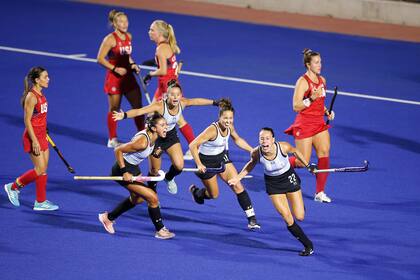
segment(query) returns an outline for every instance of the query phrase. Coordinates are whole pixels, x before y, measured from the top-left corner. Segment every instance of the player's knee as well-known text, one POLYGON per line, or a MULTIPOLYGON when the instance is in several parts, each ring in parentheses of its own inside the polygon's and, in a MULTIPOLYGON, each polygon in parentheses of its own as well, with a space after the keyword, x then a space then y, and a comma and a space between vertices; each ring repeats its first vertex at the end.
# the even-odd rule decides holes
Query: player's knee
POLYGON ((148 204, 149 207, 154 208, 158 207, 159 205, 159 201, 157 195, 154 195, 152 196, 147 200, 148 204))
POLYGON ((179 172, 181 172, 183 170, 184 166, 184 162, 177 162, 173 164, 174 168, 179 172))
POLYGON ((36 167, 35 166, 35 171, 38 176, 40 176, 46 174, 47 170, 47 166, 41 165, 36 167))
POLYGON ((160 174, 158 173, 159 171, 160 170, 152 167, 149 172, 149 175, 153 176, 157 176, 160 174))
POLYGON ((303 212, 298 212, 300 213, 296 213, 295 216, 296 220, 301 221, 305 220, 304 219, 305 213, 303 212))
POLYGON ((283 215, 283 218, 287 225, 289 226, 293 224, 294 222, 294 221, 293 217, 291 213, 290 213, 283 215))

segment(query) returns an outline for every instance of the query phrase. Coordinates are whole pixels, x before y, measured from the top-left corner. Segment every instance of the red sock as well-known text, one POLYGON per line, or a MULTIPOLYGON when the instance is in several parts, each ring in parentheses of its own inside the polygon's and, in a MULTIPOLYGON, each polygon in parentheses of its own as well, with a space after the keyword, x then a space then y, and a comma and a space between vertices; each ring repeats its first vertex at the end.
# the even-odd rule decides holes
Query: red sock
POLYGON ((191 126, 188 123, 182 127, 180 127, 180 130, 183 135, 189 144, 195 139, 194 133, 191 126))
POLYGON ((12 186, 12 189, 16 190, 17 189, 25 186, 30 183, 34 181, 38 176, 35 170, 36 169, 32 169, 30 170, 29 170, 16 179, 12 186), (19 185, 15 182, 18 180, 20 184, 21 185, 19 185))
POLYGON ((112 112, 108 112, 107 117, 107 122, 109 135, 109 139, 116 138, 117 136, 117 131, 116 133, 117 127, 117 122, 113 120, 112 116, 112 112))
POLYGON ((144 121, 144 115, 140 115, 142 116, 138 116, 134 118, 134 121, 138 131, 140 131, 144 129, 145 128, 144 121))
MULTIPOLYGON (((329 173, 317 173, 316 176, 316 193, 323 191, 324 191, 327 178, 329 173)), ((329 157, 320 157, 322 158, 318 158, 318 169, 327 169, 330 167, 329 162, 329 157)))
POLYGON ((36 201, 40 203, 45 201, 46 199, 46 188, 47 178, 47 174, 43 174, 43 175, 38 176, 36 180, 36 201))
POLYGON ((289 162, 292 167, 294 168, 298 168, 296 165, 296 157, 294 156, 290 156, 289 158, 289 162))

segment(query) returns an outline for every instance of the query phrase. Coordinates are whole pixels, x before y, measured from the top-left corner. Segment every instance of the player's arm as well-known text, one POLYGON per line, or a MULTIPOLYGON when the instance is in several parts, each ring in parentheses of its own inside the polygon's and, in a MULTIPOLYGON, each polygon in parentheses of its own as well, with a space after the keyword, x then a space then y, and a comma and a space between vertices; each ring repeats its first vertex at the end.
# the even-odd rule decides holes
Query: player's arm
POLYGON ((303 154, 296 148, 289 143, 287 142, 278 142, 278 143, 280 146, 282 151, 289 154, 293 154, 297 159, 303 163, 306 168, 309 168, 309 164, 304 158, 303 154))
POLYGON ((293 109, 295 112, 299 112, 309 107, 313 100, 312 101, 310 97, 305 99, 304 100, 304 95, 307 90, 308 90, 309 86, 305 79, 301 76, 297 81, 295 86, 293 98, 293 109))
POLYGON ((231 127, 231 133, 232 139, 233 139, 235 144, 242 149, 246 151, 250 152, 254 149, 247 143, 247 141, 240 137, 236 131, 233 125, 231 127))
POLYGON ((155 112, 163 113, 163 104, 164 100, 159 102, 155 102, 147 106, 137 109, 132 109, 125 112, 121 111, 118 112, 116 111, 113 112, 113 119, 117 121, 122 120, 126 118, 133 118, 138 116, 147 114, 155 112))
POLYGON ((257 147, 252 150, 250 159, 244 166, 239 174, 228 181, 228 184, 233 186, 235 185, 243 178, 251 172, 258 162, 259 160, 259 147, 257 147))
POLYGON ((199 157, 198 151, 198 147, 202 144, 217 137, 217 130, 215 126, 214 125, 210 125, 189 144, 189 148, 193 157, 194 160, 200 172, 204 173, 206 168, 202 163, 199 157))
POLYGON ((97 56, 97 62, 108 70, 113 71, 115 66, 109 62, 106 58, 106 57, 109 52, 116 44, 115 38, 110 34, 111 35, 106 36, 100 46, 97 56))
POLYGON ((124 180, 128 181, 132 181, 132 174, 126 171, 126 169, 125 162, 123 157, 123 153, 131 153, 145 150, 147 148, 148 142, 146 136, 142 135, 133 141, 121 145, 116 148, 115 148, 114 152, 117 162, 119 166, 123 171, 123 176, 124 180))
POLYGON ((182 98, 181 101, 183 107, 194 106, 202 106, 209 105, 213 105, 217 106, 215 104, 217 101, 209 99, 203 98, 192 98, 190 99, 186 98, 182 98))

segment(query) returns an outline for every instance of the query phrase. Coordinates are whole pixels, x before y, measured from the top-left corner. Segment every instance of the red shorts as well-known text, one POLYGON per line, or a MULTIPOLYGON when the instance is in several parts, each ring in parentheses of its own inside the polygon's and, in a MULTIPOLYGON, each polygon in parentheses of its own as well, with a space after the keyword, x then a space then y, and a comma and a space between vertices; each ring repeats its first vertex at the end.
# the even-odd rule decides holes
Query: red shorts
POLYGON ((157 101, 160 101, 163 97, 163 96, 167 91, 167 83, 172 80, 178 80, 176 76, 172 76, 168 77, 164 77, 164 78, 159 77, 158 80, 158 86, 156 90, 154 95, 154 99, 157 101))
POLYGON ((129 72, 125 75, 124 76, 120 76, 110 71, 107 71, 105 80, 104 89, 105 93, 108 94, 124 94, 129 92, 139 87, 133 74, 129 72))
POLYGON ((310 115, 298 114, 293 124, 289 128, 284 131, 286 134, 293 135, 295 139, 302 139, 306 138, 311 137, 331 127, 325 123, 323 116, 310 115))
MULTIPOLYGON (((38 140, 40 146, 40 150, 43 151, 47 150, 49 148, 48 146, 48 142, 46 136, 46 127, 33 127, 35 135, 38 140)), ((24 151, 28 153, 32 152, 32 141, 29 136, 27 129, 26 128, 22 136, 24 151)))

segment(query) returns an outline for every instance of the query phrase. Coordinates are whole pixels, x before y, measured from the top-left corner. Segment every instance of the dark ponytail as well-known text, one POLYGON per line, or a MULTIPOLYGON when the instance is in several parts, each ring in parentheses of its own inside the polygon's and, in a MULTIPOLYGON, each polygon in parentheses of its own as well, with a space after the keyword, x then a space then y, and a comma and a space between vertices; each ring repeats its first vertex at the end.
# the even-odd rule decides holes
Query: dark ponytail
POLYGON ((159 120, 164 118, 160 113, 154 112, 153 114, 148 116, 145 121, 145 125, 146 125, 148 131, 152 131, 152 127, 156 127, 156 125, 159 120))
POLYGON ((218 101, 219 111, 219 117, 226 111, 230 111, 234 113, 235 112, 231 102, 230 99, 226 98, 223 98, 218 101))
POLYGON ((29 73, 25 76, 24 81, 24 90, 21 99, 21 103, 22 107, 24 107, 25 101, 27 95, 31 89, 36 83, 36 79, 39 78, 42 72, 46 71, 47 70, 42 67, 38 66, 39 67, 34 67, 30 69, 29 73))

